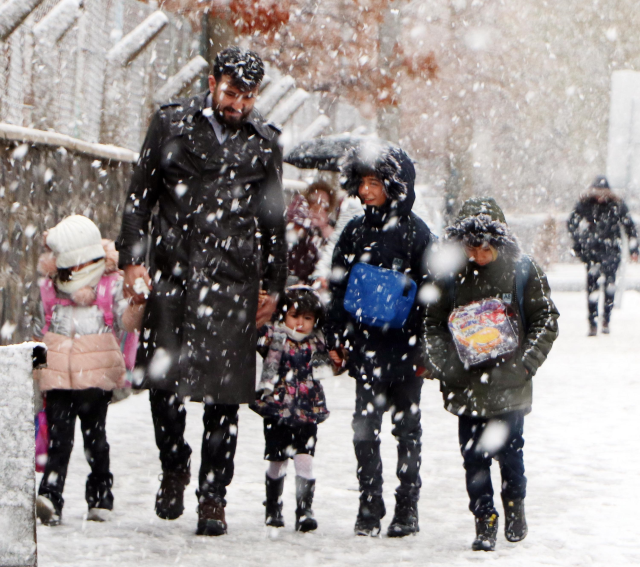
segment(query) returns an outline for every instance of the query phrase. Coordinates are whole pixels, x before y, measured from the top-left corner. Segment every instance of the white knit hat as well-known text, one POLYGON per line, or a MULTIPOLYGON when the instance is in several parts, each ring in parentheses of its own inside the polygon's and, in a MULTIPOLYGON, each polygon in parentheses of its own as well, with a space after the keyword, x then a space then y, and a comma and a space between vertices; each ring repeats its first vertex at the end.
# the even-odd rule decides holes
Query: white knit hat
POLYGON ((53 252, 56 258, 56 268, 71 268, 106 256, 101 240, 100 230, 91 220, 81 215, 71 215, 63 220, 48 232, 46 239, 46 244, 53 252))

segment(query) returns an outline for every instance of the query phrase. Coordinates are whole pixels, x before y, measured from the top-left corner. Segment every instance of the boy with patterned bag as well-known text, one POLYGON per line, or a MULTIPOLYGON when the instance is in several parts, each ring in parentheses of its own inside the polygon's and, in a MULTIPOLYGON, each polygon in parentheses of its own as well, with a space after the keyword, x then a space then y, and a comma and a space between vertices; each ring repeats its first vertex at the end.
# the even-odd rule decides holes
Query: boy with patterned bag
POLYGON ((424 339, 429 377, 440 380, 445 409, 458 417, 459 442, 465 470, 470 511, 475 515, 476 536, 471 548, 476 551, 494 551, 498 529, 498 513, 494 506, 490 469, 492 458, 498 459, 502 479, 501 492, 505 516, 505 536, 508 541, 517 542, 525 538, 528 530, 524 510, 526 483, 523 455, 523 434, 524 418, 532 409, 532 378, 545 360, 558 334, 558 312, 552 300, 546 276, 534 261, 521 253, 518 243, 507 224, 503 212, 493 198, 473 198, 465 202, 457 218, 446 230, 446 240, 454 245, 448 254, 457 248, 461 259, 457 269, 439 276, 436 282, 441 292, 438 299, 427 306, 424 323, 424 339))

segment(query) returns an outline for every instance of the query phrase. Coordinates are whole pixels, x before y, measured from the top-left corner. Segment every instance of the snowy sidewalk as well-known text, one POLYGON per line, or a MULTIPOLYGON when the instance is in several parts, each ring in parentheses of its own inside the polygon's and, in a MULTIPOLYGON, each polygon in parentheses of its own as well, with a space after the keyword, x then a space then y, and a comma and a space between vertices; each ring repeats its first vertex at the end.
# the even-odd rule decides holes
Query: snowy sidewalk
MULTIPOLYGON (((640 503, 640 454, 638 442, 638 400, 640 396, 640 293, 627 292, 624 312, 614 311, 611 336, 586 337, 585 293, 554 293, 560 312, 560 335, 545 366, 534 379, 534 410, 525 423, 525 463, 529 480, 527 504, 529 535, 521 544, 510 544, 504 540, 502 519, 495 553, 472 552, 473 516, 468 512, 463 470, 457 444, 457 420, 443 409, 437 383, 427 381, 423 390, 423 486, 420 504, 420 534, 402 540, 361 538, 352 536, 358 498, 350 423, 353 406, 353 381, 347 377, 331 378, 324 383, 332 416, 320 426, 316 461, 317 489, 314 507, 319 524, 318 532, 306 535, 294 533, 294 474, 291 466, 285 487, 284 510, 287 528, 269 531, 264 526, 264 476, 262 420, 246 408, 242 408, 235 478, 228 495, 227 517, 230 534, 220 538, 196 537, 196 483, 202 427, 200 405, 189 404, 187 436, 193 449, 192 482, 186 493, 186 512, 173 523, 156 518, 153 508, 160 470, 146 392, 110 407, 107 424, 115 483, 115 508, 112 523, 85 522, 84 483, 89 470, 83 454, 79 429, 69 469, 62 526, 56 528, 38 527, 39 566, 80 565, 84 567, 111 565, 144 567, 172 565, 189 567, 210 566, 355 566, 436 565, 459 566, 487 563, 509 566, 560 565, 639 565, 638 510, 640 503)), ((395 447, 386 415, 383 436, 387 516, 383 521, 384 531, 393 514, 395 478, 395 447)), ((494 463, 494 485, 499 491, 498 468, 494 463)))
MULTIPOLYGON (((586 269, 584 263, 563 263, 551 264, 549 268, 546 272, 552 292, 581 291, 586 291, 586 269)), ((640 263, 625 263, 619 268, 617 279, 617 284, 620 285, 622 280, 625 290, 631 290, 640 291, 640 263)))

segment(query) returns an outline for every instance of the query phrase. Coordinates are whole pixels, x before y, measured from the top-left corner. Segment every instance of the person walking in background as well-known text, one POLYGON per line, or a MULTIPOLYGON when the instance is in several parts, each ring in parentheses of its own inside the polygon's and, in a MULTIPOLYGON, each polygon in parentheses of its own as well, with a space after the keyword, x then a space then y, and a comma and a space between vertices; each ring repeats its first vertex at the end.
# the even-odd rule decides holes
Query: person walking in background
POLYGON ((610 331, 610 321, 616 290, 615 281, 622 254, 622 230, 627 234, 629 251, 633 262, 638 260, 638 243, 636 229, 625 202, 611 190, 605 176, 597 176, 586 194, 582 196, 570 216, 567 226, 573 240, 573 250, 576 256, 585 263, 587 270, 587 283, 589 336, 596 336, 598 329, 598 312, 600 277, 604 277, 604 311, 602 319, 602 332, 607 335, 610 331))
POLYGON ((310 283, 309 279, 319 258, 319 248, 322 243, 322 238, 311 225, 310 210, 308 202, 302 194, 296 194, 287 208, 287 231, 286 235, 288 247, 288 267, 289 271, 288 280, 289 285, 310 283))
POLYGON ((45 409, 49 431, 49 443, 46 463, 36 502, 36 513, 44 525, 54 526, 61 523, 64 500, 62 496, 74 440, 76 417, 80 419, 86 457, 91 470, 86 482, 87 520, 106 521, 113 507, 113 477, 110 471, 110 449, 106 436, 106 416, 113 389, 122 387, 125 380, 126 366, 117 336, 138 326, 142 312, 127 303, 123 296, 121 274, 117 271, 118 255, 111 241, 102 240, 98 227, 89 219, 80 215, 71 215, 45 233, 46 252, 39 258, 38 269, 43 279, 40 286, 41 296, 40 311, 34 322, 33 339, 47 344, 47 367, 35 370, 34 375, 45 398, 45 409))
POLYGON ((497 458, 502 476, 501 493, 505 515, 505 537, 512 542, 523 540, 527 534, 524 504, 526 481, 522 448, 524 416, 532 410, 532 378, 546 358, 558 334, 557 321, 559 314, 551 298, 546 277, 537 264, 521 253, 517 242, 506 223, 503 212, 492 198, 475 198, 466 201, 453 224, 446 228, 446 239, 460 245, 461 269, 436 279, 435 283, 440 290, 439 298, 427 305, 424 321, 424 343, 426 351, 427 377, 440 380, 445 409, 458 417, 459 444, 463 456, 470 510, 475 516, 476 536, 471 549, 489 551, 494 550, 498 528, 498 513, 494 506, 490 469, 492 458, 497 458))
POLYGON ((314 273, 322 252, 333 232, 335 223, 333 217, 336 201, 335 194, 329 184, 321 180, 311 184, 300 194, 296 194, 287 208, 287 226, 288 260, 290 284, 308 284, 312 283, 314 273))
POLYGON ((287 277, 282 161, 277 128, 265 121, 253 107, 265 70, 259 55, 233 46, 217 54, 209 80, 209 93, 163 105, 151 121, 125 204, 121 232, 117 242, 125 278, 125 296, 142 303, 148 295, 137 359, 137 378, 133 387, 150 389, 149 398, 162 469, 162 481, 156 497, 155 512, 160 518, 174 520, 184 512, 183 490, 190 481, 190 448, 184 438, 186 413, 185 397, 204 402, 202 458, 198 481, 198 535, 218 536, 227 532, 224 509, 227 487, 233 479, 239 405, 255 401, 256 328, 270 320, 287 277), (149 242, 149 272, 145 266, 149 242))
POLYGON ((422 308, 415 298, 415 290, 426 278, 425 253, 432 239, 428 226, 413 213, 415 172, 412 161, 402 149, 391 145, 372 142, 352 150, 346 158, 343 168, 344 187, 350 195, 358 195, 364 206, 364 215, 352 219, 344 229, 334 250, 330 288, 332 295, 325 326, 325 336, 332 360, 337 367, 345 366, 356 382, 356 404, 352 423, 360 493, 360 503, 354 531, 358 535, 378 536, 386 512, 382 494, 382 464, 380 454, 380 431, 384 412, 390 410, 398 447, 397 475, 401 485, 397 486, 395 514, 387 532, 390 537, 401 537, 419 532, 418 505, 420 489, 421 440, 420 401, 422 378, 417 376, 418 337, 420 333, 422 308))
POLYGON ((258 399, 249 407, 264 418, 265 458, 270 463, 266 473, 266 526, 284 527, 282 496, 288 460, 293 459, 296 472, 296 531, 308 532, 317 529, 312 507, 316 481, 313 471, 313 459, 317 443, 317 426, 329 416, 323 389, 317 377, 319 367, 331 364, 322 335, 323 307, 319 297, 312 288, 305 286, 288 287, 282 302, 279 321, 276 325, 268 324, 259 330, 258 351, 264 359, 263 371, 258 387, 258 399))

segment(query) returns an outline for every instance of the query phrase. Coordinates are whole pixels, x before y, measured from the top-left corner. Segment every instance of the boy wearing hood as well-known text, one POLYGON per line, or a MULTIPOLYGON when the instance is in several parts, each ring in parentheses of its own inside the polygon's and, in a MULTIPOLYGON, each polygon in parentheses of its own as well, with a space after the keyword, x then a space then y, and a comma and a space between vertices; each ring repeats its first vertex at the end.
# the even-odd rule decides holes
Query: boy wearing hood
POLYGON ((523 540, 528 532, 523 508, 526 489, 522 448, 524 416, 532 410, 532 378, 545 360, 558 333, 557 321, 559 314, 551 298, 546 276, 532 259, 522 255, 518 244, 506 223, 503 213, 493 198, 474 198, 465 202, 455 222, 446 229, 446 240, 457 245, 451 253, 460 252, 460 267, 435 279, 441 293, 436 301, 427 306, 424 322, 424 340, 430 377, 440 379, 445 408, 459 418, 459 441, 464 463, 470 511, 475 515, 476 538, 472 545, 473 550, 494 550, 498 528, 498 513, 494 507, 490 468, 493 456, 499 461, 502 480, 502 498, 506 517, 505 536, 511 542, 523 540), (470 318, 469 313, 481 314, 470 318), (464 325, 458 324, 465 316, 464 325))
MULTIPOLYGON (((414 188, 415 170, 412 161, 402 149, 389 144, 372 142, 353 149, 348 155, 342 168, 342 184, 350 196, 359 196, 364 206, 364 215, 351 219, 342 233, 333 254, 330 288, 332 295, 325 327, 325 335, 332 360, 337 366, 344 366, 356 381, 356 405, 352 425, 354 432, 354 445, 358 466, 357 471, 361 496, 355 531, 357 535, 378 535, 381 529, 380 520, 386 514, 382 494, 382 468, 379 437, 383 413, 390 409, 394 427, 392 431, 398 442, 397 475, 401 483, 396 490, 396 504, 394 517, 388 529, 389 537, 402 537, 419 531, 417 506, 421 482, 419 474, 421 445, 420 398, 422 379, 416 376, 416 359, 422 307, 414 301, 402 326, 364 322, 358 311, 349 313, 346 308, 345 298, 352 284, 351 272, 354 267, 365 265, 365 269, 382 269, 387 275, 404 277, 408 285, 419 286, 427 276, 423 258, 432 238, 428 226, 411 211, 415 198, 414 188)), ((388 298, 387 288, 371 295, 388 298)))

